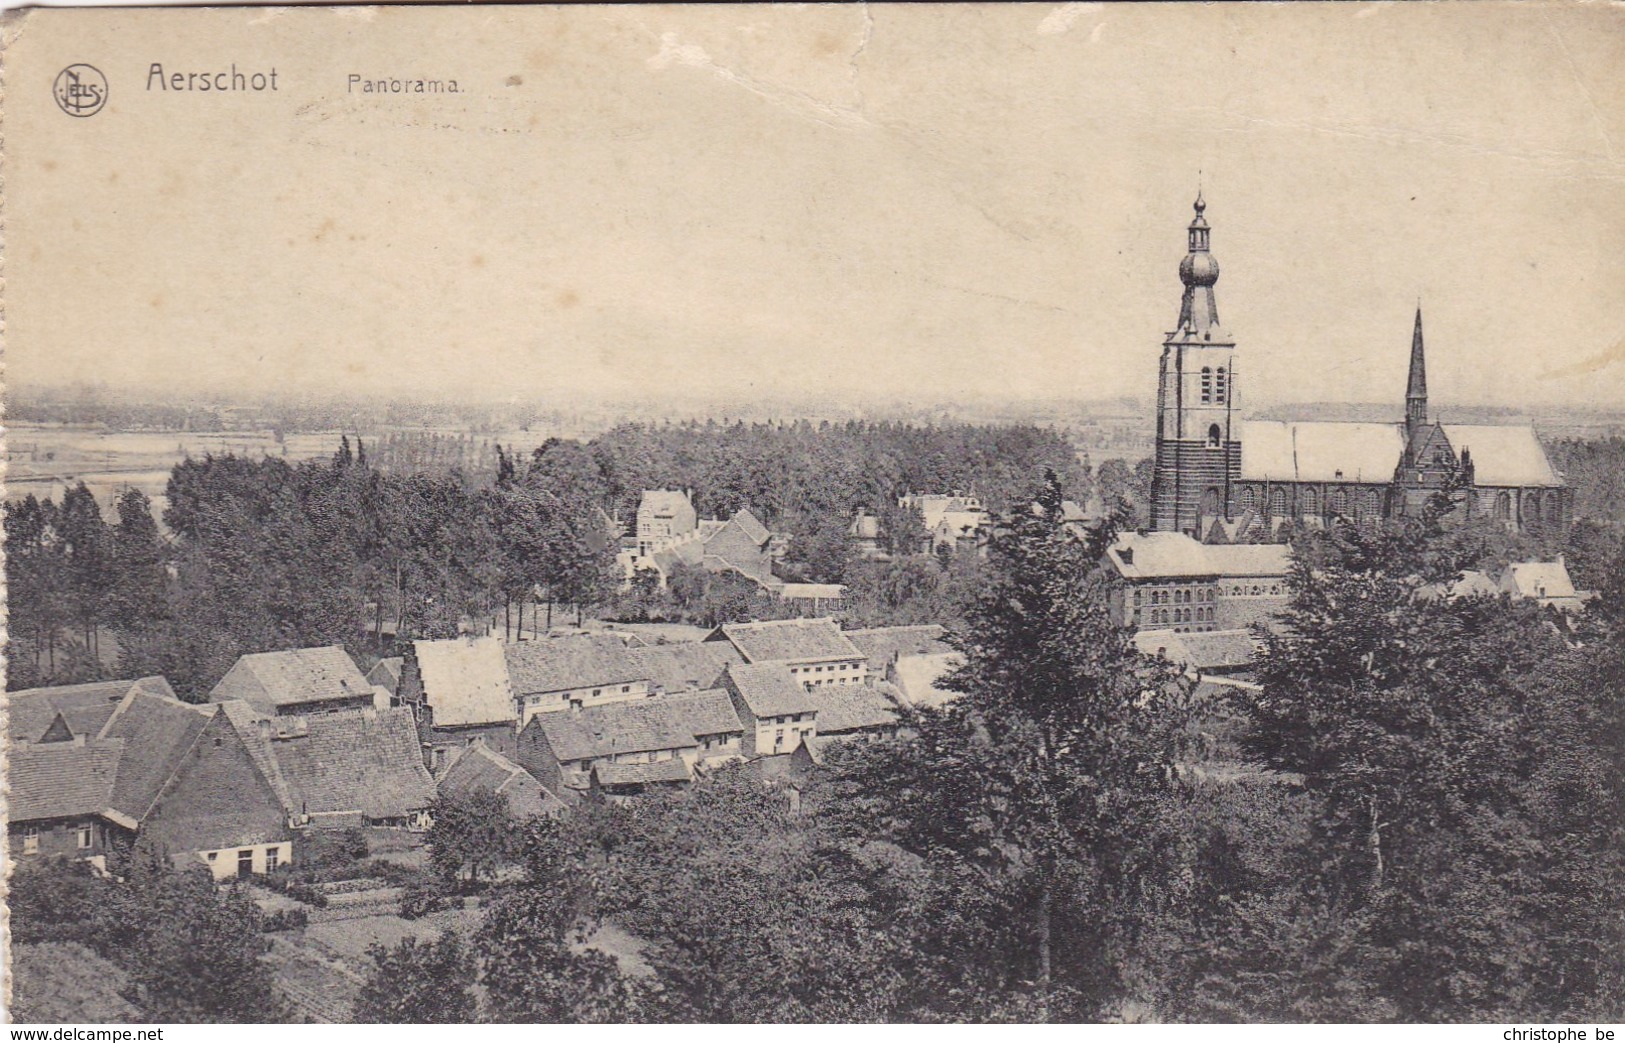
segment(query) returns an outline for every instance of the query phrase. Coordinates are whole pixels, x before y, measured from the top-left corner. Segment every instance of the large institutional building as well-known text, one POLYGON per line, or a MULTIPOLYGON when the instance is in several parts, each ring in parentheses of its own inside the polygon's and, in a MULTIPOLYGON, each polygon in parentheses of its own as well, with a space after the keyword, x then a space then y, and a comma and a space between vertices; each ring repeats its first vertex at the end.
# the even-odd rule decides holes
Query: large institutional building
POLYGON ((1164 340, 1159 377, 1155 464, 1151 493, 1151 529, 1208 538, 1219 525, 1228 539, 1269 532, 1283 522, 1318 524, 1340 517, 1361 523, 1416 513, 1437 492, 1454 481, 1465 512, 1528 531, 1567 525, 1570 498, 1531 427, 1446 424, 1429 417, 1421 312, 1417 309, 1403 419, 1390 423, 1243 420, 1240 408, 1236 339, 1220 324, 1214 289, 1220 269, 1211 253, 1204 201, 1198 196, 1188 234, 1188 252, 1178 268, 1184 288, 1177 326, 1164 340))

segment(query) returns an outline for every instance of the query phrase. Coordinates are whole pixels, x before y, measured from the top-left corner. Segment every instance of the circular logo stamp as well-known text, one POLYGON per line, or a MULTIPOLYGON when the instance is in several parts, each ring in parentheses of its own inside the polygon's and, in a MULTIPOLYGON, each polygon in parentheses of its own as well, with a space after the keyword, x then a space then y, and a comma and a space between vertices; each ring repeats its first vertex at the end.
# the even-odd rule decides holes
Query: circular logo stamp
POLYGON ((89 117, 101 110, 108 98, 108 84, 102 72, 89 64, 77 63, 64 68, 55 79, 52 92, 59 107, 71 117, 89 117))

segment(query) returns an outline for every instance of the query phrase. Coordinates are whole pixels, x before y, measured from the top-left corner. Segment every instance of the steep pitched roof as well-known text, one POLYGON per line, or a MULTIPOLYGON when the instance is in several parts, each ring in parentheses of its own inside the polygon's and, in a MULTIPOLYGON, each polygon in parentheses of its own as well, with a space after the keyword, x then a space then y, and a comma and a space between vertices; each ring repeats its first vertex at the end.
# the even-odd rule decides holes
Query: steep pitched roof
POLYGON ((503 643, 495 637, 413 641, 413 650, 421 677, 426 701, 433 711, 436 726, 459 726, 516 720, 518 711, 508 672, 503 643))
POLYGON ((371 668, 366 675, 366 679, 371 685, 384 687, 393 694, 398 688, 402 666, 404 661, 403 657, 388 657, 381 660, 371 668))
POLYGON ((669 695, 660 698, 695 738, 741 732, 743 727, 727 691, 723 689, 711 689, 701 691, 669 695))
POLYGON ((104 814, 110 807, 119 763, 124 747, 123 740, 93 740, 81 742, 15 745, 9 750, 7 773, 8 786, 7 818, 12 823, 64 817, 104 814))
POLYGON ((724 675, 725 683, 737 691, 753 715, 759 718, 806 712, 817 708, 806 690, 790 673, 788 668, 780 662, 731 664, 724 675))
POLYGON ((1393 478, 1405 446, 1404 426, 1392 423, 1246 420, 1242 430, 1242 478, 1288 482, 1332 481, 1387 483, 1393 478))
POLYGON ((1223 577, 1241 577, 1285 576, 1291 570, 1291 548, 1283 544, 1219 544, 1215 545, 1203 545, 1202 550, 1214 574, 1223 577))
POLYGON ((515 695, 521 696, 645 680, 645 675, 632 657, 625 642, 613 635, 570 635, 539 640, 508 643, 503 647, 511 687, 515 695))
POLYGON ((897 717, 894 699, 901 697, 894 686, 883 682, 871 684, 854 684, 815 686, 807 692, 816 710, 816 729, 819 734, 833 734, 895 724, 897 717))
POLYGON ((565 807, 563 802, 521 766, 504 757, 480 741, 460 750, 458 755, 444 771, 437 783, 441 794, 460 794, 472 792, 496 792, 508 797, 510 809, 522 816, 540 815, 557 816, 565 807))
POLYGON ((696 690, 712 684, 727 664, 743 662, 743 657, 731 643, 726 641, 685 641, 629 650, 628 654, 642 675, 669 692, 696 690))
POLYGON ((712 640, 719 633, 733 644, 748 663, 799 661, 819 661, 863 658, 862 653, 845 637, 831 618, 795 619, 753 623, 724 623, 706 640, 712 640))
POLYGON ((870 628, 843 631, 844 635, 868 660, 871 670, 883 670, 887 664, 900 656, 936 655, 953 651, 944 640, 946 629, 938 624, 870 628))
POLYGON ((213 703, 241 697, 257 705, 262 702, 274 707, 296 707, 300 704, 343 699, 370 699, 373 687, 341 646, 334 646, 255 653, 242 656, 210 694, 213 703))
POLYGON ((435 783, 424 767, 414 719, 409 707, 397 707, 383 710, 370 709, 310 715, 285 724, 283 719, 264 722, 277 730, 270 733, 270 751, 282 775, 294 806, 290 810, 313 816, 357 812, 371 818, 399 818, 433 803, 435 783))
POLYGON ((681 717, 668 699, 657 697, 585 707, 577 710, 537 714, 527 726, 541 728, 557 760, 562 761, 582 760, 625 754, 689 748, 696 746, 695 733, 681 717))
POLYGON ((1481 486, 1527 487, 1559 487, 1564 483, 1553 467, 1533 428, 1528 426, 1441 424, 1458 457, 1464 451, 1469 452, 1473 463, 1475 484, 1481 486))
POLYGON ((163 787, 172 776, 215 712, 214 705, 195 706, 136 689, 129 693, 103 727, 97 739, 123 739, 125 751, 120 761, 111 801, 112 809, 134 820, 144 819, 163 787))
POLYGON ((5 695, 8 737, 15 742, 36 742, 60 713, 73 735, 92 736, 98 734, 124 698, 134 689, 174 700, 174 693, 164 678, 153 676, 134 680, 122 680, 40 688, 11 692, 5 695))
MULTIPOLYGON (((232 700, 218 704, 220 713, 224 715, 242 741, 256 767, 272 788, 283 808, 291 814, 299 814, 299 800, 284 776, 271 745, 271 728, 264 716, 243 700, 232 700)), ((285 726, 298 722, 300 718, 290 718, 282 722, 285 726)))
POLYGON ((730 522, 738 526, 743 533, 753 542, 759 546, 766 543, 771 538, 768 530, 748 508, 741 508, 731 517, 730 522))

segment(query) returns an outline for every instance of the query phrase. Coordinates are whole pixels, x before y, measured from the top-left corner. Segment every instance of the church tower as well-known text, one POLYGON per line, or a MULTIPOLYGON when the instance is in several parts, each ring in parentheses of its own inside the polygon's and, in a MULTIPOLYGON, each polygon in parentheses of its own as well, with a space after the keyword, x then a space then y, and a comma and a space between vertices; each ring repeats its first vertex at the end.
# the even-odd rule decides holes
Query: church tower
POLYGON ((1210 230, 1204 215, 1205 203, 1199 193, 1194 205, 1195 215, 1188 228, 1188 253, 1179 265, 1183 294, 1177 325, 1164 341, 1159 374, 1155 461, 1151 493, 1151 529, 1180 532, 1203 538, 1216 520, 1231 520, 1234 489, 1240 477, 1241 450, 1234 341, 1219 323, 1214 289, 1220 270, 1209 249, 1210 230))

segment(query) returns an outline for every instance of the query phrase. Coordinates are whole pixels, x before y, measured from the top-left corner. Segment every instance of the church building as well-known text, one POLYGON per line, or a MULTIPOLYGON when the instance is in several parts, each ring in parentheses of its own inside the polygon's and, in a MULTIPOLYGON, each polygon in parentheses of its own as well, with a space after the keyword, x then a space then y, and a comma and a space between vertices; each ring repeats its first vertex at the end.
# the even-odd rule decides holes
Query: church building
POLYGON ((1269 534, 1284 522, 1318 525, 1340 517, 1361 524, 1416 514, 1439 491, 1453 486, 1459 509, 1474 518, 1491 518, 1516 531, 1555 531, 1568 524, 1571 497, 1529 425, 1475 425, 1443 423, 1429 413, 1421 311, 1418 307, 1412 339, 1403 419, 1389 423, 1245 420, 1240 409, 1236 340, 1220 323, 1214 289, 1220 269, 1210 250, 1210 230, 1199 193, 1188 233, 1188 253, 1178 266, 1184 293, 1176 327, 1164 340, 1159 374, 1155 461, 1151 492, 1151 530, 1207 538, 1217 526, 1230 539, 1269 534))

